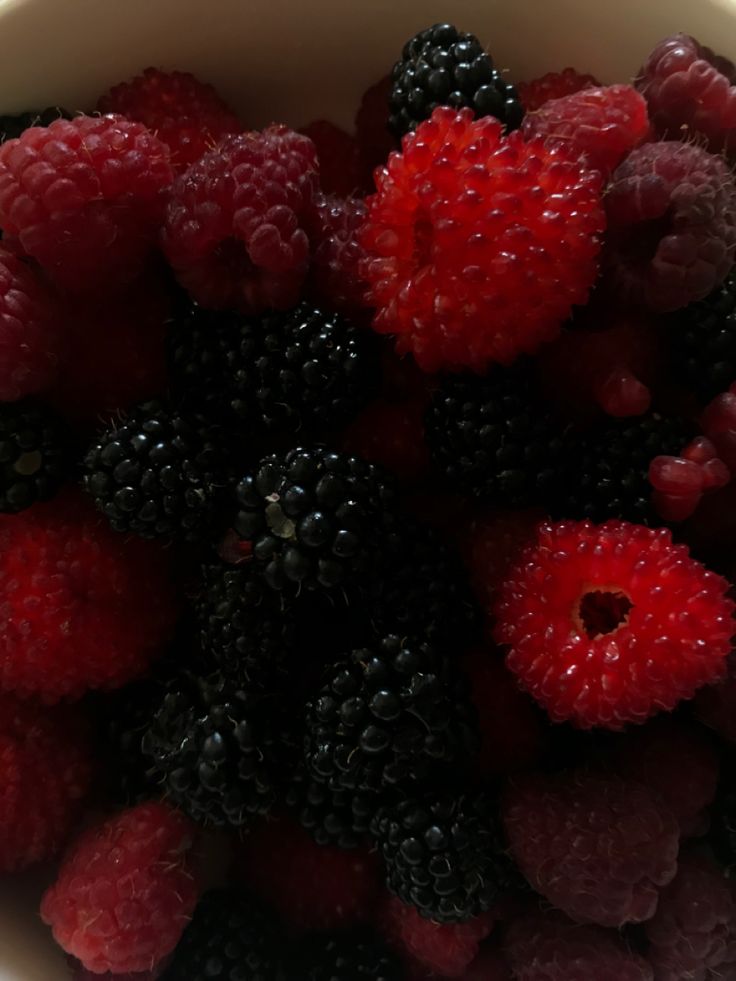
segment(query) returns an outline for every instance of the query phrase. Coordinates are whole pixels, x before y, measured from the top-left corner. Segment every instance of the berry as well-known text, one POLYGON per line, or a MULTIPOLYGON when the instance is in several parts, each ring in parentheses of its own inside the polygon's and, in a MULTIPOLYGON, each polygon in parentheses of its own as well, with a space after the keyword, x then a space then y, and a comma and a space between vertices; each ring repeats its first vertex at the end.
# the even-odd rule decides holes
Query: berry
POLYGON ((0 617, 0 688, 53 703, 63 698, 77 698, 90 689, 113 689, 143 674, 165 644, 174 621, 176 609, 167 556, 150 544, 121 538, 101 524, 90 502, 71 490, 48 503, 38 504, 18 516, 0 516, 0 591, 4 597, 0 617))
POLYGON ((391 76, 387 75, 371 86, 364 92, 355 119, 356 138, 359 144, 366 166, 370 169, 385 163, 391 151, 397 148, 397 141, 388 128, 389 118, 389 109, 388 102, 393 83, 391 76))
POLYGON ((427 439, 434 463, 456 489, 501 505, 521 507, 534 503, 548 502, 559 483, 558 467, 562 448, 562 439, 537 395, 535 381, 527 365, 517 364, 511 370, 496 366, 483 379, 475 376, 449 378, 434 393, 425 420, 427 439))
POLYGON ((132 281, 152 253, 162 214, 163 194, 173 177, 167 146, 143 126, 116 116, 78 116, 71 120, 58 119, 46 127, 28 128, 18 139, 5 142, 0 148, 0 225, 4 232, 17 236, 25 253, 33 257, 58 284, 77 293, 132 281))
POLYGON ((502 952, 494 946, 484 947, 473 961, 468 969, 461 977, 461 981, 512 981, 511 971, 506 958, 502 952))
POLYGON ((407 484, 416 483, 427 474, 430 464, 430 458, 424 437, 423 406, 417 402, 394 402, 382 398, 370 403, 343 433, 339 443, 342 450, 359 456, 371 463, 377 464, 396 476, 399 482, 407 484))
POLYGON ((717 683, 704 686, 697 691, 694 702, 695 712, 699 720, 716 732, 720 738, 729 743, 736 743, 736 653, 730 653, 726 659, 726 676, 717 683))
POLYGON ((636 84, 647 100, 651 117, 658 132, 665 138, 672 140, 685 138, 697 139, 713 152, 725 151, 728 156, 736 152, 736 67, 729 61, 699 43, 689 35, 678 33, 662 40, 652 51, 636 79, 636 84))
POLYGON ((177 278, 197 302, 212 309, 233 309, 252 314, 271 308, 287 309, 297 302, 307 271, 309 245, 303 222, 317 183, 316 149, 309 139, 282 126, 273 126, 260 133, 252 132, 225 138, 216 149, 204 155, 177 178, 171 189, 161 243, 177 278))
POLYGON ((238 511, 234 527, 243 540, 252 543, 253 558, 269 585, 276 589, 293 588, 339 587, 369 567, 377 537, 381 537, 380 523, 393 500, 393 487, 377 468, 355 457, 329 451, 321 447, 306 448, 298 447, 282 456, 275 454, 261 460, 256 470, 241 481, 237 488, 238 511))
POLYGON ((495 68, 491 58, 474 35, 459 31, 451 24, 437 24, 418 33, 405 44, 401 58, 394 66, 391 78, 389 128, 399 137, 417 128, 441 104, 457 109, 468 106, 479 117, 491 116, 501 121, 509 132, 519 126, 523 116, 523 109, 513 85, 507 82, 495 68))
POLYGON ((728 769, 724 767, 718 787, 716 796, 711 808, 710 814, 711 818, 709 836, 709 843, 717 860, 727 876, 732 879, 736 868, 736 782, 728 769))
POLYGON ((68 470, 67 433, 60 419, 41 403, 27 400, 8 404, 0 403, 0 513, 18 513, 36 502, 52 498, 61 485, 68 470))
POLYGON ((162 972, 159 964, 153 970, 140 972, 127 972, 123 974, 106 972, 102 974, 95 972, 89 971, 75 958, 67 955, 67 961, 72 973, 72 981, 158 981, 162 972))
POLYGON ((579 769, 550 775, 535 773, 517 775, 507 788, 502 815, 512 854, 531 886, 551 903, 579 922, 614 927, 650 919, 656 908, 659 888, 668 884, 676 873, 679 836, 677 821, 665 803, 652 790, 619 777, 579 769))
POLYGON ((416 907, 421 916, 439 923, 463 922, 490 910, 503 895, 520 887, 521 879, 505 850, 494 801, 485 793, 462 794, 433 792, 421 797, 404 796, 397 804, 384 806, 375 818, 371 830, 378 843, 385 862, 388 888, 401 900, 416 907))
POLYGON ((226 135, 240 132, 242 127, 237 117, 222 100, 212 86, 205 84, 189 73, 161 71, 155 68, 148 68, 139 76, 115 86, 98 101, 97 109, 103 113, 115 113, 143 124, 170 148, 172 165, 178 173, 215 146, 226 135))
POLYGON ((600 86, 600 82, 591 75, 580 73, 573 68, 567 68, 558 73, 550 72, 529 82, 517 83, 516 87, 519 98, 526 112, 531 113, 537 110, 550 100, 556 100, 588 88, 600 86))
POLYGON ((334 196, 321 194, 316 196, 309 219, 309 234, 312 253, 308 290, 320 306, 346 314, 359 314, 366 306, 365 285, 360 272, 360 265, 364 255, 359 233, 363 226, 367 212, 365 202, 358 198, 341 199, 334 196))
POLYGON ((367 834, 370 823, 380 804, 380 795, 371 791, 357 792, 343 788, 334 788, 314 778, 304 769, 299 768, 286 792, 286 803, 294 812, 299 822, 320 845, 336 845, 341 848, 354 848, 360 845, 367 834))
POLYGON ((320 186, 325 194, 347 198, 353 195, 359 195, 371 189, 368 169, 363 160, 359 145, 353 136, 327 120, 314 120, 300 131, 311 140, 315 147, 319 164, 320 186))
POLYGON ((51 106, 39 111, 32 111, 0 116, 0 144, 8 140, 20 137, 24 131, 34 126, 46 127, 59 118, 70 119, 69 114, 63 109, 51 106))
POLYGON ((504 138, 500 124, 492 119, 473 120, 471 110, 456 110, 441 107, 403 143, 403 153, 391 156, 387 167, 377 173, 377 193, 368 200, 368 218, 360 238, 367 254, 361 268, 369 287, 369 298, 376 310, 373 326, 380 333, 396 334, 398 353, 411 352, 423 370, 432 372, 442 367, 484 370, 492 360, 508 364, 521 353, 531 353, 555 336, 574 304, 583 304, 597 273, 597 256, 604 224, 600 176, 570 159, 561 148, 546 148, 541 138, 525 142, 518 132, 504 138))
POLYGON ((546 709, 553 721, 572 720, 577 726, 619 729, 627 722, 641 722, 656 711, 672 709, 680 700, 690 698, 699 686, 724 675, 733 627, 733 602, 725 597, 729 584, 691 558, 686 546, 673 544, 670 532, 612 520, 596 527, 589 522, 565 522, 541 524, 536 543, 525 550, 503 588, 496 610, 498 621, 494 632, 497 642, 509 645, 507 664, 525 688, 546 709))
POLYGON ((344 932, 332 935, 313 935, 297 946, 293 956, 294 968, 291 976, 294 981, 401 981, 403 974, 399 961, 386 947, 382 941, 371 933, 365 930, 344 932))
POLYGON ((731 268, 736 247, 736 186, 725 161, 695 145, 665 142, 646 144, 634 150, 613 173, 605 199, 608 228, 604 266, 607 287, 618 303, 640 306, 658 313, 670 312, 704 298, 723 281, 731 268))
POLYGON ((278 928, 269 915, 245 893, 233 888, 213 889, 204 894, 197 905, 192 919, 177 946, 172 962, 160 981, 240 981, 275 981, 279 977, 280 959, 278 928))
POLYGON ((31 704, 18 701, 14 696, 3 693, 0 697, 0 872, 9 873, 55 856, 80 813, 82 802, 89 789, 93 770, 91 749, 87 732, 81 720, 65 709, 41 709, 31 704))
POLYGON ((607 177, 630 152, 649 137, 650 129, 646 101, 631 85, 612 85, 585 89, 547 102, 542 107, 526 115, 522 128, 525 138, 541 136, 551 143, 565 147, 571 155, 583 157, 591 168, 595 168, 607 177))

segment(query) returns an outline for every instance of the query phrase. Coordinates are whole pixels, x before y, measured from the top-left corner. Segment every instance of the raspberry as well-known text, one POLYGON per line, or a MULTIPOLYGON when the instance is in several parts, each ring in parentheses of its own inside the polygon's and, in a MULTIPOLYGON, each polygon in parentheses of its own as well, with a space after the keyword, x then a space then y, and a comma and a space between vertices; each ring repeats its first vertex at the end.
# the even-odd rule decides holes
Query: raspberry
POLYGON ((629 152, 648 138, 650 129, 646 101, 631 85, 614 85, 590 88, 547 102, 537 111, 527 114, 522 125, 525 138, 540 136, 546 139, 549 145, 561 145, 573 156, 580 156, 607 178, 629 152))
POLYGON ((461 981, 512 981, 511 969, 503 953, 495 947, 483 947, 468 969, 461 977, 461 981))
POLYGON ((16 513, 41 500, 48 500, 57 492, 69 470, 69 435, 61 420, 45 406, 32 400, 25 400, 14 403, 0 403, 0 513, 16 513))
POLYGON ((167 556, 147 543, 124 539, 101 525, 92 504, 71 491, 48 503, 38 504, 17 516, 0 516, 0 588, 4 598, 0 613, 0 687, 25 696, 33 695, 48 703, 81 696, 87 689, 113 689, 142 674, 166 642, 176 614, 167 556))
POLYGON ((441 107, 403 143, 403 153, 392 156, 387 167, 377 174, 377 194, 368 199, 368 220, 360 237, 367 254, 361 268, 370 290, 369 297, 376 309, 373 326, 380 333, 396 334, 398 353, 411 352, 425 371, 464 366, 483 371, 492 360, 508 364, 522 352, 530 353, 554 337, 574 304, 584 303, 597 273, 598 240, 604 228, 600 176, 568 158, 561 148, 546 148, 540 138, 526 143, 518 132, 503 138, 501 125, 491 118, 473 120, 471 111, 441 107))
POLYGON ((426 476, 430 465, 430 455, 424 439, 423 405, 416 402, 395 402, 384 399, 379 399, 369 404, 341 436, 340 447, 346 452, 356 454, 371 463, 379 465, 394 475, 402 484, 414 484, 426 476))
POLYGON ((172 165, 178 173, 184 170, 227 135, 241 132, 242 127, 237 117, 222 100, 213 87, 200 81, 192 74, 180 72, 164 72, 151 67, 132 80, 118 84, 99 99, 97 109, 103 113, 114 113, 143 124, 170 148, 172 165))
POLYGON ((514 565, 522 548, 534 540, 537 527, 544 516, 543 511, 534 509, 506 511, 494 509, 490 511, 483 510, 471 516, 467 523, 460 524, 458 544, 469 573, 471 585, 482 608, 488 612, 493 608, 500 589, 508 574, 509 569, 514 565))
POLYGON ((677 875, 661 894, 656 913, 645 928, 649 943, 648 958, 654 969, 656 979, 703 978, 731 977, 731 971, 721 972, 736 960, 736 904, 731 887, 719 868, 706 856, 694 851, 685 851, 680 857, 677 875))
POLYGON ((496 641, 510 646, 507 663, 525 688, 544 706, 553 721, 571 720, 582 729, 597 726, 620 730, 626 722, 641 722, 657 710, 670 710, 682 699, 690 698, 698 687, 725 674, 731 636, 734 631, 733 602, 726 597, 728 583, 690 558, 687 546, 673 544, 670 532, 611 520, 598 527, 587 522, 542 523, 536 543, 526 549, 504 586, 497 607, 496 641))
POLYGON ((160 977, 162 968, 158 966, 151 970, 123 974, 106 972, 102 975, 96 972, 89 971, 75 958, 68 956, 67 960, 72 973, 72 981, 155 981, 160 977))
POLYGON ((79 717, 64 709, 43 709, 18 701, 14 696, 3 693, 0 697, 0 871, 7 873, 53 857, 78 817, 92 778, 92 755, 87 732, 79 717))
POLYGON ((724 160, 694 145, 666 142, 646 144, 634 150, 613 173, 605 200, 608 228, 604 266, 607 286, 617 300, 660 313, 674 311, 706 296, 725 279, 732 266, 736 247, 736 186, 724 160))
POLYGON ((517 83, 516 88, 521 102, 526 112, 531 113, 538 109, 550 100, 556 100, 588 88, 600 86, 600 82, 592 75, 580 73, 574 68, 569 67, 558 73, 550 72, 529 82, 517 83))
POLYGON ((390 76, 385 76, 366 90, 362 97, 355 119, 356 137, 367 167, 371 169, 385 163, 391 151, 397 149, 397 142, 388 128, 389 114, 388 102, 393 82, 390 76))
POLYGON ((704 686, 696 694, 694 704, 697 717, 727 742, 736 744, 736 652, 728 655, 726 662, 727 674, 719 683, 704 686))
POLYGON ((371 920, 378 897, 380 878, 377 854, 361 849, 346 850, 317 844, 308 833, 292 820, 281 817, 264 822, 254 828, 244 842, 242 869, 245 883, 260 900, 268 904, 279 914, 290 929, 298 932, 338 930, 371 920))
POLYGON ((581 769, 549 775, 531 773, 514 777, 505 794, 503 817, 512 855, 533 888, 560 909, 579 922, 615 927, 648 919, 655 913, 659 888, 668 884, 676 874, 679 834, 676 818, 663 801, 649 788, 612 776, 581 769))
POLYGON ((647 100, 652 120, 661 136, 673 140, 685 137, 705 139, 705 145, 713 152, 725 151, 728 156, 736 152, 736 68, 732 63, 696 41, 693 37, 680 33, 664 39, 652 51, 636 79, 636 84, 647 100))
POLYGON ((36 259, 57 284, 77 293, 132 281, 152 253, 162 214, 163 194, 173 177, 168 148, 142 125, 116 116, 89 117, 79 116, 70 121, 58 119, 45 128, 34 127, 0 147, 0 225, 5 232, 18 237, 25 252, 36 259))
POLYGON ((163 248, 178 279, 196 301, 212 309, 237 309, 245 313, 258 313, 270 307, 285 310, 297 302, 307 272, 309 245, 304 226, 305 216, 315 190, 317 178, 316 151, 309 139, 282 126, 273 126, 260 133, 247 133, 226 138, 216 150, 206 154, 176 179, 172 187, 162 237, 163 248))
POLYGON ((67 851, 55 882, 45 893, 41 905, 41 917, 52 928, 55 940, 65 951, 74 955, 91 971, 121 973, 149 970, 174 949, 195 907, 198 890, 188 861, 194 835, 192 827, 184 817, 163 804, 150 803, 125 811, 83 833, 67 851))
POLYGON ((312 251, 312 258, 308 286, 310 294, 329 309, 348 314, 357 314, 366 307, 365 284, 361 276, 360 266, 365 254, 358 235, 364 223, 367 210, 364 201, 358 198, 341 199, 330 195, 317 195, 309 219, 309 234, 312 251))
POLYGON ((595 926, 581 926, 557 911, 550 911, 545 913, 528 913, 511 924, 506 939, 505 947, 516 981, 634 981, 653 981, 652 969, 645 959, 628 949, 623 939, 613 931, 605 930, 595 926))
POLYGON ((334 124, 326 120, 315 120, 299 131, 309 138, 315 146, 319 163, 320 187, 325 194, 344 198, 365 193, 373 188, 368 170, 362 158, 360 148, 355 138, 334 124))

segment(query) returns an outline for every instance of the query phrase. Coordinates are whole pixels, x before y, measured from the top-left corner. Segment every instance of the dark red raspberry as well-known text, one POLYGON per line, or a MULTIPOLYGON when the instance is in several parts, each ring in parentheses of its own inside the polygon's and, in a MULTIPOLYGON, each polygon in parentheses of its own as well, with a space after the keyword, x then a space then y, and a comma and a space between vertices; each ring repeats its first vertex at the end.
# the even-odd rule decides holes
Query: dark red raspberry
POLYGON ((702 687, 697 693, 694 702, 696 715, 703 723, 711 728, 723 739, 731 743, 736 743, 736 652, 732 652, 727 659, 727 675, 720 683, 702 687))
POLYGON ((72 974, 72 981, 154 981, 161 976, 163 967, 157 967, 152 970, 122 974, 118 973, 113 974, 109 972, 102 974, 90 971, 81 964, 76 958, 69 957, 67 958, 72 974))
POLYGON ((363 160, 359 146, 355 138, 334 124, 326 120, 316 120, 299 130, 312 141, 316 149, 319 164, 320 188, 326 194, 346 198, 363 194, 373 189, 369 171, 363 160))
POLYGON ((46 127, 34 127, 0 146, 0 228, 18 238, 24 251, 34 258, 59 285, 78 293, 131 282, 153 251, 165 204, 162 193, 170 185, 173 175, 168 147, 142 125, 117 116, 79 116, 71 120, 58 119, 46 127))
POLYGON ((629 949, 623 939, 614 931, 594 926, 582 926, 557 911, 551 910, 545 913, 531 912, 521 917, 511 924, 505 940, 505 949, 517 981, 653 981, 652 969, 645 959, 629 949))
POLYGON ((334 196, 318 195, 310 214, 308 230, 312 252, 309 283, 309 290, 316 300, 330 309, 350 315, 362 311, 366 306, 366 285, 360 273, 360 264, 365 254, 358 234, 364 223, 367 211, 364 201, 359 198, 342 199, 334 196))
POLYGON ((526 549, 504 585, 496 609, 495 640, 510 647, 507 663, 523 685, 548 712, 553 721, 570 720, 583 729, 597 726, 620 730, 626 722, 641 722, 659 710, 671 710, 680 700, 692 697, 697 688, 724 675, 734 627, 733 602, 727 597, 728 583, 689 557, 687 546, 673 544, 670 531, 610 520, 601 525, 569 521, 540 525, 537 542, 526 549))
POLYGON ((147 803, 124 812, 86 831, 72 845, 63 859, 56 881, 45 893, 41 905, 41 917, 51 928, 58 944, 94 973, 130 973, 149 970, 173 950, 190 918, 196 903, 198 891, 189 856, 194 840, 194 828, 184 816, 163 804, 147 803))
POLYGON ((575 157, 580 157, 607 177, 631 150, 646 140, 650 131, 646 101, 631 85, 613 85, 586 89, 548 102, 535 112, 527 113, 522 124, 522 131, 527 139, 536 136, 544 137, 550 145, 559 145, 565 148, 575 157))
POLYGON ((474 119, 472 111, 441 107, 404 140, 402 153, 391 157, 387 167, 377 173, 377 194, 368 199, 369 216, 361 236, 367 254, 361 268, 370 288, 369 297, 376 309, 373 325, 378 332, 396 335, 398 353, 411 352, 424 371, 466 367, 483 371, 494 360, 508 365, 522 352, 534 352, 544 342, 553 339, 574 304, 584 303, 597 272, 597 256, 604 224, 600 176, 570 158, 559 148, 546 148, 541 138, 525 142, 520 132, 504 136, 502 125, 491 117, 474 119))
POLYGON ((695 145, 672 142, 646 144, 634 150, 613 173, 605 199, 608 224, 604 269, 608 290, 619 301, 660 313, 672 311, 705 297, 725 279, 733 264, 736 247, 736 185, 725 161, 695 145))
POLYGON ((736 153, 736 68, 730 61, 697 42, 693 37, 680 33, 662 40, 652 51, 636 79, 636 84, 647 100, 652 121, 661 135, 672 140, 705 138, 707 148, 714 152, 724 151, 729 155, 736 153))
POLYGON ((516 84, 517 93, 527 113, 533 112, 549 101, 559 99, 584 89, 600 85, 599 81, 591 75, 580 73, 573 68, 569 67, 558 73, 550 72, 529 82, 521 82, 516 84))
POLYGON ((387 75, 365 91, 355 118, 356 137, 360 146, 364 160, 369 170, 385 164, 391 151, 398 149, 398 143, 388 128, 389 108, 389 96, 393 83, 390 75, 387 75))
POLYGON ((645 926, 650 945, 647 956, 654 968, 656 981, 677 981, 681 979, 732 978, 733 974, 723 968, 733 967, 736 960, 736 904, 731 886, 720 869, 712 860, 696 851, 685 851, 680 856, 677 875, 661 894, 656 914, 645 926))
POLYGON ((260 133, 252 132, 226 138, 215 151, 206 154, 173 182, 162 237, 163 247, 179 281, 197 302, 210 309, 237 309, 246 313, 258 313, 269 307, 285 310, 297 302, 308 269, 309 245, 304 222, 316 188, 317 164, 315 147, 309 139, 283 126, 274 125, 260 133))
POLYGON ((542 510, 531 509, 506 511, 500 510, 484 510, 471 515, 468 521, 459 527, 459 546, 470 575, 471 585, 483 609, 490 612, 494 606, 498 593, 510 570, 515 564, 523 547, 535 540, 537 527, 544 517, 542 510))
POLYGON ((673 880, 677 867, 679 828, 674 815, 658 795, 642 785, 614 776, 583 769, 555 774, 523 774, 512 779, 505 795, 503 817, 511 852, 528 881, 539 893, 578 922, 614 927, 651 918, 657 906, 658 890, 673 880))
POLYGON ((381 466, 398 477, 402 483, 410 484, 418 481, 428 472, 430 464, 429 452, 424 440, 423 417, 423 406, 414 402, 397 402, 381 399, 371 403, 343 433, 340 442, 340 448, 381 466))
POLYGON ((34 505, 18 516, 0 516, 0 591, 4 598, 0 610, 0 688, 51 703, 80 696, 89 689, 113 689, 144 673, 168 639, 176 612, 167 554, 154 544, 120 536, 101 523, 92 502, 76 491, 70 491, 47 503, 34 505))
POLYGON ((177 172, 181 172, 217 144, 226 135, 241 132, 243 128, 239 120, 211 85, 202 82, 192 74, 181 72, 166 72, 150 67, 139 76, 115 86, 98 101, 97 109, 104 113, 115 113, 143 124, 170 148, 172 165, 177 172))
POLYGON ((461 977, 461 981, 512 981, 511 969, 506 958, 500 949, 495 947, 483 948, 467 970, 461 977))
POLYGON ((35 269, 16 255, 0 246, 0 401, 14 401, 29 395, 36 394, 47 388, 57 372, 57 358, 61 346, 58 332, 53 327, 48 293, 35 269))
POLYGON ((0 871, 7 873, 53 857, 63 842, 80 812, 83 800, 89 788, 93 769, 89 736, 80 716, 65 709, 42 709, 35 705, 18 701, 14 696, 3 693, 0 697, 0 871))

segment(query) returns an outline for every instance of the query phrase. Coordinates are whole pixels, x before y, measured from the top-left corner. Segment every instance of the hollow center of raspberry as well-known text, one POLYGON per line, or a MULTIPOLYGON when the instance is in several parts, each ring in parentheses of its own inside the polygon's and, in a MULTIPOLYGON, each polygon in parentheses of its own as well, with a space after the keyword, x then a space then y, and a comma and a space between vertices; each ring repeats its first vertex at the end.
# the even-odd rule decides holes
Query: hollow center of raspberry
POLYGON ((428 264, 432 261, 433 239, 433 227, 431 221, 420 212, 415 220, 414 233, 414 254, 415 264, 420 267, 428 264))
POLYGON ((578 620, 587 634, 591 638, 612 633, 626 622, 633 605, 628 597, 623 592, 604 590, 593 590, 582 595, 578 610, 578 620))

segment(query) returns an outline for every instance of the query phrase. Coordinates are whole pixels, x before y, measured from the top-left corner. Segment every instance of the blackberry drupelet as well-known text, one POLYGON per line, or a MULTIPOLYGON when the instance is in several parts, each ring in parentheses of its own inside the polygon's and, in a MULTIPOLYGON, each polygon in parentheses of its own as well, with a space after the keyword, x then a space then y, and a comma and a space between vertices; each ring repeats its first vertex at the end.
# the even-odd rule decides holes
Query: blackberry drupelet
POLYGON ((282 942, 277 924, 262 907, 245 893, 233 888, 209 890, 200 900, 191 921, 176 948, 172 961, 161 977, 161 981, 283 981, 280 951, 282 942))
POLYGON ((538 397, 535 379, 527 361, 508 368, 494 366, 485 377, 461 376, 446 379, 432 398, 425 420, 426 437, 435 464, 458 490, 500 505, 518 507, 536 503, 547 503, 557 489, 563 438, 549 418, 549 410, 538 397))
POLYGON ((387 883, 390 890, 406 903, 416 906, 422 916, 440 922, 462 922, 490 909, 503 895, 524 889, 523 879, 507 853, 501 832, 496 803, 486 792, 461 795, 451 792, 440 794, 434 792, 422 797, 406 798, 394 805, 382 809, 373 822, 372 832, 380 847, 386 865, 387 883))
POLYGON ((299 447, 280 455, 264 457, 254 472, 241 481, 237 488, 238 512, 233 526, 241 538, 252 543, 252 554, 269 585, 276 589, 293 588, 340 587, 370 568, 378 545, 382 540, 394 497, 392 480, 376 467, 356 457, 319 447, 305 448, 299 447))
POLYGON ((44 405, 29 399, 13 403, 0 403, 0 513, 18 513, 36 502, 50 499, 60 487, 67 473, 69 460, 68 434, 62 420, 44 405))
POLYGON ((412 37, 404 47, 401 60, 394 65, 389 100, 389 127, 398 138, 413 130, 440 105, 448 105, 458 109, 466 106, 472 108, 477 116, 493 116, 503 123, 508 131, 518 128, 523 118, 524 111, 515 88, 495 69, 491 58, 474 35, 459 31, 451 24, 436 24, 412 37))
POLYGON ((371 822, 383 801, 382 795, 369 791, 357 792, 341 788, 330 788, 327 784, 316 780, 302 768, 298 768, 286 792, 286 803, 294 812, 300 823, 320 845, 335 845, 345 849, 358 847, 365 839, 371 822))
POLYGON ((127 806, 160 797, 159 781, 148 756, 143 752, 142 741, 152 716, 161 701, 163 689, 159 678, 145 678, 104 696, 99 696, 91 702, 93 715, 99 720, 98 729, 102 758, 105 762, 103 769, 103 778, 106 791, 116 803, 127 806))
POLYGON ((389 635, 372 649, 358 649, 332 668, 328 681, 306 707, 305 759, 311 775, 335 788, 384 793, 396 787, 424 783, 452 765, 456 770, 468 765, 469 758, 477 748, 476 719, 463 678, 445 654, 424 643, 389 635))
POLYGON ((292 433, 331 430, 340 426, 365 403, 379 385, 379 362, 375 335, 340 316, 303 303, 288 312, 269 312, 258 318, 202 311, 195 307, 180 323, 174 324, 169 337, 170 372, 175 389, 187 403, 201 411, 221 417, 233 416, 256 427, 292 433))
POLYGON ((290 981, 400 981, 404 976, 400 961, 378 936, 367 930, 357 930, 331 935, 315 934, 296 944, 292 956, 293 966, 289 975, 290 981))
POLYGON ((159 538, 193 541, 205 539, 214 531, 218 520, 217 510, 227 486, 230 462, 224 440, 202 417, 186 415, 156 400, 135 407, 125 419, 102 434, 90 448, 85 459, 85 486, 115 531, 135 533, 145 538, 159 538))
POLYGON ((73 117, 65 110, 57 107, 49 107, 40 111, 30 111, 17 114, 0 116, 0 143, 19 137, 25 130, 33 126, 40 126, 45 127, 60 118, 69 119, 73 117))
POLYGON ((698 397, 704 404, 720 393, 726 391, 736 379, 736 271, 733 271, 721 286, 703 300, 690 305, 667 318, 663 336, 670 349, 672 365, 676 374, 698 397))

